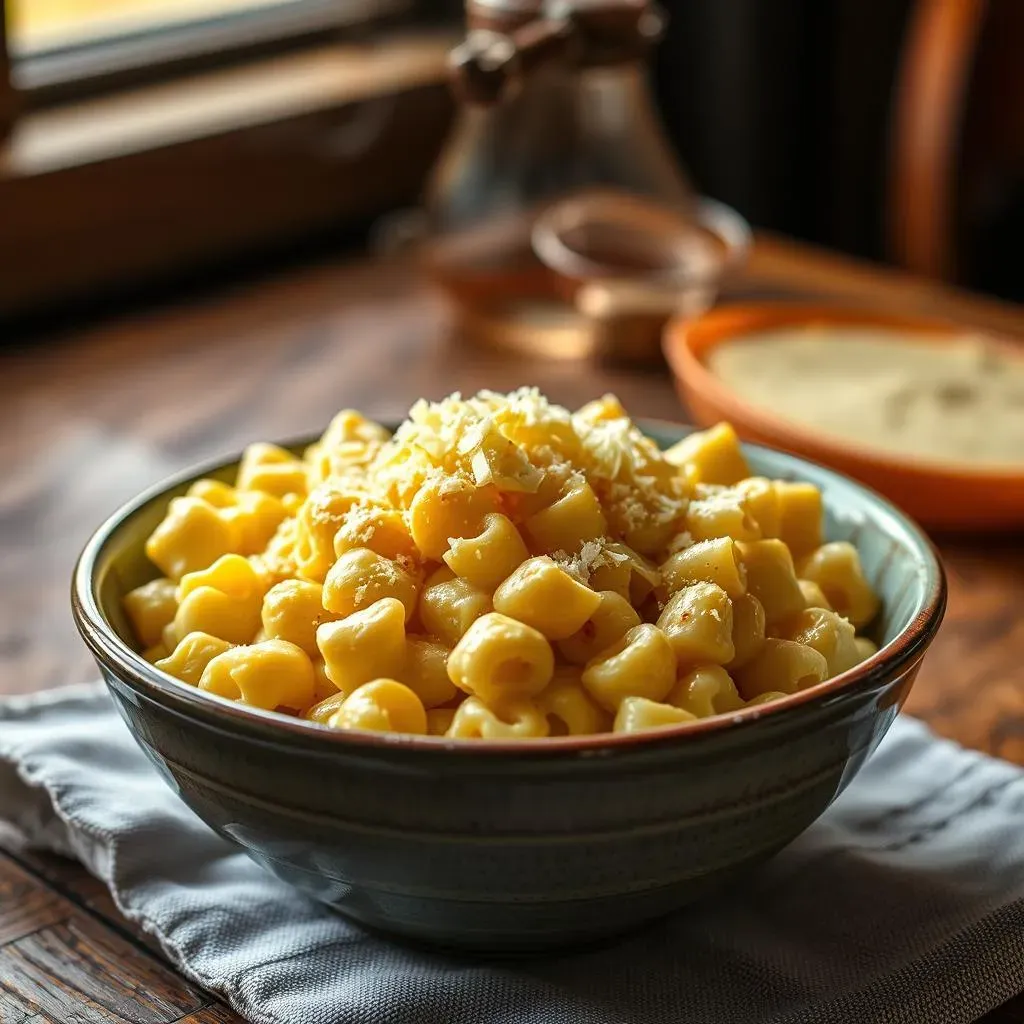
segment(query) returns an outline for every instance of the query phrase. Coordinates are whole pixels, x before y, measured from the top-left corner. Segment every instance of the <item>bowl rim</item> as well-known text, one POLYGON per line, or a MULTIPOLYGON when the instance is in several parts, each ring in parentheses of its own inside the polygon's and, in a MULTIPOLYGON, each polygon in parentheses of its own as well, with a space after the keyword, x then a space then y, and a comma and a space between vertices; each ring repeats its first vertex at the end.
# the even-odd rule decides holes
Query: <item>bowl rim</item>
MULTIPOLYGON (((812 465, 816 472, 861 492, 909 542, 925 571, 925 595, 908 624, 891 640, 859 665, 812 687, 771 702, 729 713, 647 731, 489 741, 334 729, 310 721, 252 707, 201 690, 156 669, 119 637, 101 609, 93 583, 98 561, 104 549, 131 516, 169 492, 237 464, 242 453, 206 460, 162 479, 123 504, 92 533, 76 563, 71 582, 71 606, 76 627, 101 667, 116 669, 115 676, 150 699, 187 706, 201 714, 222 714, 240 727, 272 726, 282 736, 358 751, 399 749, 477 757, 500 756, 598 756, 620 752, 662 748, 667 744, 740 729, 809 705, 824 708, 861 690, 869 690, 919 659, 931 642, 945 614, 948 581, 934 545, 912 519, 872 489, 833 470, 776 448, 744 442, 744 448, 790 462, 797 473, 801 464, 812 465)), ((677 422, 647 418, 635 421, 643 430, 684 436, 697 428, 677 422)), ((281 447, 295 450, 315 442, 318 434, 280 442, 281 447)))
POLYGON ((684 217, 682 212, 671 207, 662 208, 642 196, 605 190, 593 190, 557 202, 544 209, 535 220, 530 233, 531 248, 539 260, 551 271, 570 281, 603 281, 636 277, 648 285, 675 288, 691 288, 715 283, 742 262, 749 253, 753 236, 748 222, 732 207, 705 196, 695 196, 692 217, 684 217), (634 226, 640 220, 658 219, 658 227, 666 227, 674 248, 696 232, 714 237, 722 246, 722 255, 705 271, 696 271, 689 267, 679 266, 635 274, 590 258, 571 246, 564 237, 568 231, 585 223, 586 214, 596 208, 598 221, 603 208, 613 210, 634 226))
POLYGON ((916 479, 943 480, 968 486, 982 482, 1011 485, 1024 485, 1024 467, 1000 465, 973 467, 965 463, 926 459, 911 455, 898 455, 829 433, 818 433, 812 428, 741 397, 708 367, 706 359, 712 350, 741 338, 794 324, 821 325, 830 328, 849 326, 874 326, 929 337, 920 344, 943 344, 972 333, 983 336, 986 341, 1024 361, 1024 351, 1010 337, 945 318, 893 312, 878 308, 782 301, 726 304, 690 319, 676 318, 667 323, 663 336, 663 350, 674 376, 687 387, 710 397, 730 422, 749 425, 763 437, 815 455, 838 452, 859 463, 916 479))

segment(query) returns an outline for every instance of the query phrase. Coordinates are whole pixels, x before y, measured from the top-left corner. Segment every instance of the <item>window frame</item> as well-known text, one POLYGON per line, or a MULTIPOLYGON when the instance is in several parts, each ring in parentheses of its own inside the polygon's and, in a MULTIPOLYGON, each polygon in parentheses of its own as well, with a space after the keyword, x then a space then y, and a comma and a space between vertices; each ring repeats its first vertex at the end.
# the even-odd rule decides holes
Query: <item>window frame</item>
POLYGON ((447 53, 460 34, 453 27, 427 28, 414 22, 402 27, 387 26, 360 41, 338 37, 303 39, 300 45, 236 55, 214 67, 164 68, 165 78, 112 88, 101 93, 32 104, 13 87, 6 51, 0 47, 0 225, 0 267, 0 338, 5 320, 182 276, 318 236, 342 233, 390 210, 415 204, 450 126, 455 108, 447 84, 447 53))
POLYGON ((0 141, 6 135, 13 123, 16 109, 16 99, 7 44, 5 0, 0 0, 0 141))
POLYGON ((291 4, 279 3, 266 8, 234 11, 200 21, 187 21, 162 28, 156 26, 118 37, 97 38, 39 53, 9 54, 11 82, 25 109, 35 109, 55 103, 85 98, 128 87, 167 79, 176 75, 217 68, 337 38, 344 33, 365 31, 370 26, 385 26, 413 13, 415 0, 311 0, 291 4))

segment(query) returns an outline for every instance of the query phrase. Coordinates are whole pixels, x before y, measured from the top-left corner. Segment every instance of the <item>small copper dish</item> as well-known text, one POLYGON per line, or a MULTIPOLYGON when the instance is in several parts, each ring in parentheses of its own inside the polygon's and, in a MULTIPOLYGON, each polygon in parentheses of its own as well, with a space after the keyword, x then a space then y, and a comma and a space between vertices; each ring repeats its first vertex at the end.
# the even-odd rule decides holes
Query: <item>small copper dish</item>
POLYGON ((669 319, 689 319, 706 311, 715 302, 723 279, 745 260, 751 241, 751 230, 743 218, 728 206, 706 198, 697 199, 689 209, 673 209, 636 196, 610 191, 595 191, 579 195, 551 206, 534 221, 531 238, 534 254, 552 273, 558 294, 593 325, 595 356, 618 363, 661 363, 661 332, 669 319))

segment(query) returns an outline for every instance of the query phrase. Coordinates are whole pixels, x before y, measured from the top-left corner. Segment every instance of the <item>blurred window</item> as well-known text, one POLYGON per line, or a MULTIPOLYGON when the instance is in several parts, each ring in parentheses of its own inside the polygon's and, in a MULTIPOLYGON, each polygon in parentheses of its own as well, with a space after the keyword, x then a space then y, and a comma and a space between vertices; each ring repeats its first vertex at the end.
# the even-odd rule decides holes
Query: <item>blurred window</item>
POLYGON ((10 44, 15 55, 39 54, 106 40, 133 36, 151 31, 188 25, 201 25, 234 14, 270 8, 295 7, 302 4, 302 0, 225 0, 12 0, 9 21, 10 44))
POLYGON ((453 108, 446 80, 446 54, 460 34, 461 0, 0 0, 0 277, 0 342, 6 317, 191 274, 312 238, 362 230, 374 217, 415 202, 450 124, 453 108))
POLYGON ((221 64, 257 50, 264 52, 386 22, 397 23, 417 6, 415 0, 6 0, 9 48, 13 87, 30 95, 33 105, 88 92, 105 91, 126 84, 213 63, 221 64))

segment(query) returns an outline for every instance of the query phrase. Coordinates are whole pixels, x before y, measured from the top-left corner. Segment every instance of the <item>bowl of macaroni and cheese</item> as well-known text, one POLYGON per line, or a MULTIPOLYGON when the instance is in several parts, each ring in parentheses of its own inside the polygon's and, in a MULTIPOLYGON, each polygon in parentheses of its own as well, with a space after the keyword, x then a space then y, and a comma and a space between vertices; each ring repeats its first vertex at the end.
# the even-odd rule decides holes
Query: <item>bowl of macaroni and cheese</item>
POLYGON ((697 433, 671 424, 635 424, 611 395, 570 413, 531 389, 418 403, 394 433, 347 409, 320 436, 294 445, 253 444, 235 458, 185 473, 129 502, 95 533, 78 563, 73 586, 74 614, 123 718, 164 778, 199 816, 279 877, 366 925, 415 940, 486 951, 535 950, 622 932, 692 902, 776 852, 812 824, 860 768, 898 713, 943 616, 946 584, 933 548, 911 520, 863 486, 797 457, 741 443, 726 423, 697 433))

